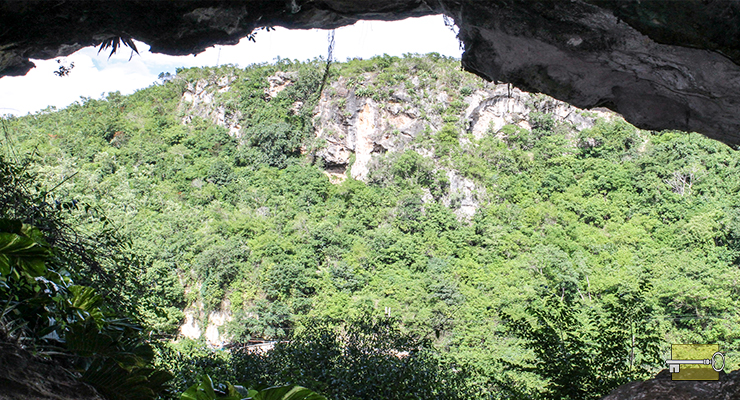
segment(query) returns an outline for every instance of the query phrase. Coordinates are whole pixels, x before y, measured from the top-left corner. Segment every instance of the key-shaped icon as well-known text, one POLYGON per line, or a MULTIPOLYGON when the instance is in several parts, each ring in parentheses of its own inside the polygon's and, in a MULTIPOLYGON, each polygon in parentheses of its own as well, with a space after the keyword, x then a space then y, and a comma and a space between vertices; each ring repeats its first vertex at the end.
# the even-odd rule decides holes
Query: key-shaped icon
POLYGON ((680 364, 690 364, 711 365, 714 370, 718 372, 723 370, 725 362, 724 355, 720 352, 715 352, 710 359, 694 360, 667 360, 666 363, 669 367, 669 373, 678 373, 680 370, 680 364), (718 355, 721 360, 721 366, 718 367, 718 364, 716 358, 718 355))

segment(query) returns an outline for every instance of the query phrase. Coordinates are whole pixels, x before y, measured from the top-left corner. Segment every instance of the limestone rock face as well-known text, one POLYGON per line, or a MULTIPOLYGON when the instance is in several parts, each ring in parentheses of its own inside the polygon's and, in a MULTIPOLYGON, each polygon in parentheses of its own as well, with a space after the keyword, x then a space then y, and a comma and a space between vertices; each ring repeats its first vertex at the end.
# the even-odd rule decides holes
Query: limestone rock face
POLYGON ((586 112, 561 101, 545 96, 537 96, 506 85, 494 85, 490 89, 477 91, 466 99, 468 106, 465 115, 469 125, 469 131, 476 139, 480 139, 488 132, 498 132, 504 125, 515 125, 531 131, 531 125, 528 119, 533 111, 552 114, 558 121, 570 124, 578 131, 592 127, 598 117, 611 118, 614 114, 604 109, 596 109, 586 112))
POLYGON ((214 44, 234 44, 260 26, 284 26, 290 28, 334 28, 365 19, 393 20, 426 15, 445 13, 453 18, 460 30, 459 37, 464 44, 463 67, 489 80, 509 82, 526 91, 545 93, 581 108, 605 107, 620 113, 630 122, 643 129, 678 129, 699 132, 734 146, 740 142, 740 2, 723 0, 692 0, 672 1, 650 0, 489 0, 290 0, 282 1, 262 0, 243 2, 208 0, 140 1, 57 1, 52 8, 46 1, 2 0, 0 6, 0 76, 25 74, 33 65, 31 58, 46 59, 67 55, 85 46, 95 45, 112 38, 134 38, 148 43, 154 52, 179 55, 197 53, 214 44))
MULTIPOLYGON (((463 129, 458 140, 461 146, 475 146, 474 142, 492 135, 504 139, 513 126, 531 131, 536 119, 535 113, 551 115, 556 123, 565 125, 568 139, 574 140, 573 134, 594 126, 599 118, 610 119, 617 115, 605 109, 582 110, 545 95, 526 93, 507 84, 497 84, 478 81, 476 88, 468 87, 468 95, 455 100, 451 99, 444 81, 436 78, 413 79, 409 82, 384 83, 377 72, 367 72, 357 77, 340 77, 325 89, 314 111, 315 144, 312 149, 304 149, 314 161, 320 160, 326 174, 333 183, 339 183, 348 177, 367 182, 374 181, 373 172, 382 169, 388 158, 411 149, 430 161, 436 171, 444 174, 449 184, 448 190, 440 199, 444 205, 451 207, 459 219, 469 219, 486 200, 485 188, 460 174, 449 166, 441 165, 435 154, 435 136, 446 125, 445 118, 451 116, 444 110, 455 109, 455 119, 463 129)), ((247 123, 238 112, 229 111, 218 94, 228 92, 236 78, 229 75, 204 78, 189 83, 181 99, 180 107, 184 114, 183 124, 191 123, 192 116, 202 117, 228 129, 231 135, 240 140, 242 126, 247 123)), ((296 74, 278 71, 272 76, 267 77, 265 96, 272 98, 298 80, 296 74)), ((190 337, 200 337, 202 333, 213 343, 223 342, 215 329, 222 323, 211 321, 204 331, 192 317, 182 328, 182 335, 190 337)), ((194 180, 191 185, 198 187, 205 182, 194 180)), ((427 192, 427 201, 433 197, 427 192)))
POLYGON ((347 81, 341 77, 333 86, 337 93, 336 97, 326 96, 321 99, 318 108, 318 115, 317 137, 325 141, 326 146, 317 151, 316 156, 323 159, 325 165, 337 171, 341 168, 346 169, 353 154, 355 158, 351 171, 352 178, 365 180, 369 171, 369 165, 373 155, 399 151, 405 149, 407 144, 423 129, 424 123, 419 117, 419 109, 405 104, 398 98, 405 97, 402 93, 387 101, 377 101, 367 97, 359 97, 354 90, 346 87, 347 81))
POLYGON ((220 104, 214 105, 214 96, 216 92, 227 92, 234 77, 224 76, 213 80, 212 82, 207 79, 201 79, 194 83, 189 83, 187 88, 183 94, 181 101, 181 107, 185 115, 182 120, 183 124, 187 124, 191 122, 193 116, 201 117, 228 129, 230 134, 238 139, 241 135, 241 127, 240 123, 241 115, 234 113, 227 112, 226 107, 220 104))
MULTIPOLYGON (((443 87, 428 89, 423 96, 410 94, 403 86, 392 87, 390 97, 377 100, 371 97, 360 97, 363 89, 347 87, 348 82, 342 77, 329 89, 334 95, 324 95, 319 103, 317 110, 316 136, 325 143, 315 154, 323 160, 324 165, 335 170, 348 167, 354 154, 354 161, 351 166, 351 177, 366 181, 373 156, 413 149, 424 155, 424 150, 412 144, 421 132, 433 133, 439 130, 444 124, 440 115, 434 113, 433 109, 444 109, 451 105, 443 87)), ((531 131, 529 119, 531 112, 551 113, 559 122, 569 123, 578 131, 592 127, 599 117, 609 118, 615 114, 604 110, 584 111, 546 96, 530 94, 504 84, 488 84, 485 89, 479 89, 465 98, 464 124, 468 126, 467 131, 476 139, 499 132, 506 125, 515 125, 531 131)), ((367 73, 365 78, 371 82, 373 74, 367 73)))
POLYGON ((634 399, 651 400, 701 400, 705 399, 728 400, 740 399, 740 371, 734 371, 728 374, 721 371, 719 381, 672 381, 668 370, 664 370, 653 379, 642 382, 633 382, 620 386, 601 400, 630 400, 634 399))
POLYGON ((197 340, 204 338, 209 345, 216 348, 220 348, 229 342, 230 338, 224 331, 224 325, 231 321, 233 317, 230 311, 230 304, 228 301, 221 305, 220 310, 212 311, 206 314, 201 303, 195 303, 189 309, 185 310, 185 322, 180 326, 179 333, 181 337, 197 340), (205 325, 204 329, 200 328, 202 323, 205 325))
POLYGON ((533 113, 550 114, 557 123, 566 125, 572 133, 594 126, 599 118, 609 119, 617 115, 607 110, 585 111, 544 95, 535 95, 513 88, 509 85, 487 83, 469 93, 459 105, 449 98, 442 80, 420 82, 417 78, 409 84, 400 83, 386 87, 377 82, 378 74, 367 72, 357 81, 341 77, 325 90, 316 109, 315 121, 316 139, 320 144, 314 156, 322 161, 327 175, 336 183, 343 181, 347 176, 367 182, 374 179, 373 172, 383 167, 385 157, 411 150, 430 160, 435 166, 435 170, 445 173, 450 189, 441 199, 444 205, 452 208, 460 219, 469 219, 486 199, 485 189, 456 171, 438 163, 432 139, 445 125, 444 110, 454 106, 460 108, 461 125, 467 127, 459 142, 461 146, 475 145, 471 142, 489 136, 506 137, 504 127, 515 125, 523 129, 532 130, 533 113))
POLYGON ((448 179, 450 183, 449 194, 442 199, 444 205, 455 210, 456 216, 461 219, 468 219, 472 218, 482 202, 482 198, 485 197, 485 188, 477 186, 472 180, 465 177, 453 170, 446 173, 448 179))

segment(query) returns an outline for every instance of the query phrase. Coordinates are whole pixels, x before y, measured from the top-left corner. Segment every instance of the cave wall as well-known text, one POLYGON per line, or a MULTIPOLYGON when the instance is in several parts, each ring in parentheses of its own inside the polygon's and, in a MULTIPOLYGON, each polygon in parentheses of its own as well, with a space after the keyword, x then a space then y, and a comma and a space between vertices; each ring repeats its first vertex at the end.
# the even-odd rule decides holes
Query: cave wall
POLYGON ((198 53, 215 44, 234 44, 261 26, 282 26, 295 29, 316 28, 331 29, 365 19, 393 20, 443 13, 453 18, 460 29, 460 38, 466 48, 461 61, 464 68, 489 80, 511 83, 524 90, 545 93, 581 108, 606 107, 622 114, 628 121, 644 129, 676 129, 699 132, 735 147, 740 146, 740 1, 736 0, 493 0, 489 1, 465 0, 309 0, 205 1, 201 0, 143 1, 80 1, 0 0, 0 76, 24 75, 33 65, 29 58, 46 59, 67 55, 85 46, 97 45, 109 38, 132 38, 148 43, 153 52, 177 55, 198 53))
MULTIPOLYGON (((617 3, 636 6, 636 2, 593 2, 613 6, 609 8, 580 1, 545 2, 520 0, 496 3, 473 2, 461 4, 451 12, 461 29, 460 36, 466 46, 462 61, 465 68, 488 79, 509 82, 524 90, 545 93, 581 108, 600 106, 612 109, 640 128, 657 130, 674 129, 699 132, 732 145, 740 144, 740 70, 735 53, 724 40, 721 45, 686 31, 686 36, 645 26, 642 15, 625 22, 612 9, 617 3), (652 32, 665 43, 675 42, 682 45, 660 43, 649 36, 652 32)), ((686 18, 700 3, 689 0, 678 2, 643 2, 649 4, 672 5, 675 14, 686 18)), ((653 21, 657 25, 673 23, 669 28, 680 33, 679 25, 684 19, 665 16, 667 21, 653 21)), ((729 10, 736 10, 738 3, 724 1, 729 10)), ((735 36, 740 22, 735 15, 733 28, 735 36)), ((706 36, 715 36, 712 31, 706 30, 706 36)), ((714 29, 725 29, 719 23, 714 29)))

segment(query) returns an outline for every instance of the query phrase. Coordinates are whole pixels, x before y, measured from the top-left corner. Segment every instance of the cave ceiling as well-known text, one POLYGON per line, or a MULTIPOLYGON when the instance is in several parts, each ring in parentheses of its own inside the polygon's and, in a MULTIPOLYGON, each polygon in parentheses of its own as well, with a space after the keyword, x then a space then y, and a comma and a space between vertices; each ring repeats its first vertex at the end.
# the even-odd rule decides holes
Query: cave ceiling
POLYGON ((461 60, 463 68, 488 80, 511 83, 524 90, 544 93, 582 108, 605 107, 612 109, 640 128, 653 130, 672 129, 698 132, 737 148, 740 144, 740 0, 379 0, 348 0, 226 1, 170 0, 166 1, 0 0, 0 76, 25 75, 34 64, 28 59, 47 59, 68 55, 84 47, 97 45, 112 38, 131 38, 150 44, 152 52, 174 55, 196 54, 211 46, 235 44, 259 27, 278 26, 294 29, 335 28, 362 20, 393 20, 443 13, 454 19, 465 50, 461 60))

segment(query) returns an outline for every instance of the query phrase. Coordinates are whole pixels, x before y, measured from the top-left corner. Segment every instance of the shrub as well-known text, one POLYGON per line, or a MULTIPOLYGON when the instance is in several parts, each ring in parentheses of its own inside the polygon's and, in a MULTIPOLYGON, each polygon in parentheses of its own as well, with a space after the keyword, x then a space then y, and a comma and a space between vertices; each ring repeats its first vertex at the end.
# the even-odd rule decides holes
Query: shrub
POLYGON ((277 343, 273 350, 263 355, 242 351, 234 351, 233 366, 238 380, 266 385, 280 384, 290 382, 310 388, 334 399, 359 400, 443 399, 448 400, 478 398, 479 393, 469 387, 466 380, 470 375, 469 367, 456 363, 434 350, 429 340, 402 333, 397 320, 389 319, 363 318, 350 321, 334 321, 330 320, 312 321, 302 330, 294 334, 289 341, 277 343))

